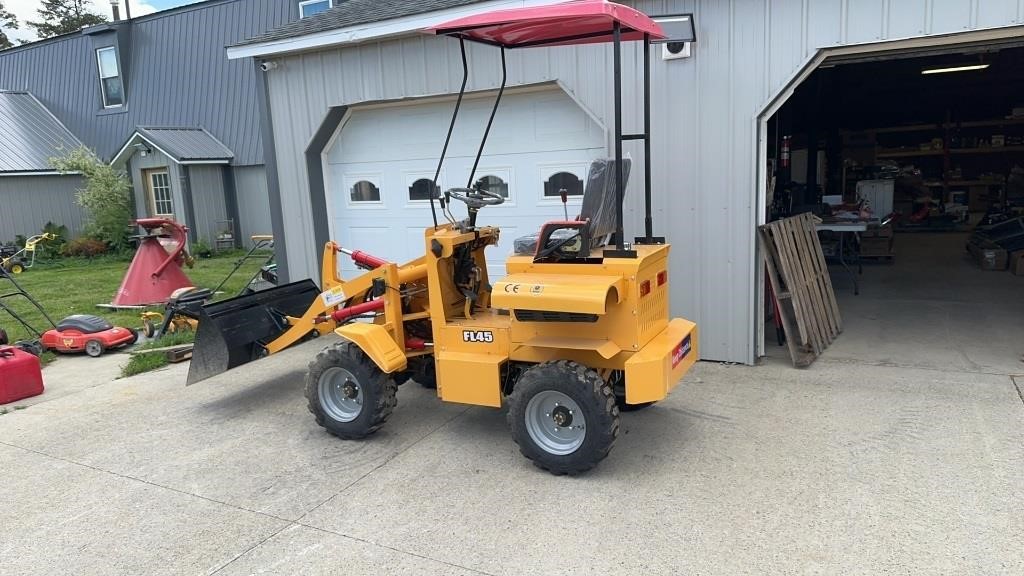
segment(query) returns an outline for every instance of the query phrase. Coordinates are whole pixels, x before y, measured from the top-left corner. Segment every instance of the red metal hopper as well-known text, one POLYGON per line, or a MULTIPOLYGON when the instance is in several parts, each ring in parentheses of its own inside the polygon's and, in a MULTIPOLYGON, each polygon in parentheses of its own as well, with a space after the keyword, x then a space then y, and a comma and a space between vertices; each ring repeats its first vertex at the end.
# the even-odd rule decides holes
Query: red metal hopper
POLYGON ((134 222, 139 226, 147 230, 148 234, 141 239, 139 246, 112 304, 116 306, 134 306, 164 303, 176 289, 194 285, 181 268, 186 256, 184 251, 188 229, 179 223, 166 218, 144 218, 134 222), (169 252, 161 242, 161 238, 169 239, 171 247, 169 252))

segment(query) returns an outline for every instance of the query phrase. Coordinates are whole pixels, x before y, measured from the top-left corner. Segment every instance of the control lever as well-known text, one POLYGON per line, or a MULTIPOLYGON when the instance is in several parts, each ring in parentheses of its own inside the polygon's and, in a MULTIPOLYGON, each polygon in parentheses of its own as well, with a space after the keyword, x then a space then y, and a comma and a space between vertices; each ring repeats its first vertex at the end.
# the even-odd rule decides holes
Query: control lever
POLYGON ((568 217, 567 206, 567 189, 561 188, 559 192, 562 204, 563 204, 563 209, 566 222, 570 219, 568 217))

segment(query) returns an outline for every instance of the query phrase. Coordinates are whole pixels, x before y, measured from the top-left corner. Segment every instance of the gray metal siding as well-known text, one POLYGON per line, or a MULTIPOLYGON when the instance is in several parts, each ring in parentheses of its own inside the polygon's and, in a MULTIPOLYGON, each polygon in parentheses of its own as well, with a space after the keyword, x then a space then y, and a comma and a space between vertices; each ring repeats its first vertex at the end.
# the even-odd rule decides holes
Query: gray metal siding
MULTIPOLYGON (((647 14, 694 12, 699 41, 690 60, 653 61, 653 176, 656 232, 666 234, 672 243, 672 312, 695 320, 701 327, 701 355, 706 359, 749 363, 754 361, 756 270, 754 243, 757 197, 757 114, 820 47, 1020 23, 1024 17, 1024 0, 665 0, 634 3, 647 14)), ((304 151, 330 107, 370 100, 457 92, 461 75, 457 41, 415 36, 279 58, 280 67, 267 75, 290 271, 292 278, 317 277, 316 260, 320 247, 314 246, 304 151)), ((611 130, 611 48, 604 46, 510 51, 508 55, 509 83, 515 85, 556 79, 611 130)), ((624 46, 625 131, 640 127, 638 45, 624 46)), ((498 52, 492 48, 472 44, 470 90, 493 89, 499 81, 498 52)), ((627 193, 627 237, 642 231, 642 200, 634 177, 627 193)), ((642 147, 630 142, 624 149, 642 161, 642 147)), ((642 163, 637 162, 633 174, 642 174, 642 163)))
POLYGON ((76 191, 85 186, 81 176, 54 176, 0 176, 0 242, 11 242, 19 234, 28 236, 40 233, 47 221, 67 227, 73 238, 82 232, 85 219, 85 211, 76 203, 76 191))
POLYGON ((108 161, 138 125, 196 125, 205 127, 233 151, 238 165, 256 165, 264 163, 256 105, 254 69, 250 62, 226 60, 224 47, 287 23, 296 17, 294 0, 238 0, 233 2, 213 3, 133 19, 128 69, 123 71, 126 81, 127 104, 122 111, 104 112, 101 107, 96 60, 92 40, 87 36, 73 35, 0 52, 0 89, 29 90, 65 124, 71 131, 108 161))
POLYGON ((252 235, 259 234, 272 234, 272 229, 266 175, 263 167, 234 167, 234 173, 239 215, 241 221, 240 234, 243 246, 248 246, 252 235))
POLYGON ((225 203, 222 170, 221 166, 189 165, 191 190, 196 221, 192 225, 196 232, 197 237, 206 240, 209 245, 214 246, 216 235, 228 226, 217 222, 228 219, 225 203))

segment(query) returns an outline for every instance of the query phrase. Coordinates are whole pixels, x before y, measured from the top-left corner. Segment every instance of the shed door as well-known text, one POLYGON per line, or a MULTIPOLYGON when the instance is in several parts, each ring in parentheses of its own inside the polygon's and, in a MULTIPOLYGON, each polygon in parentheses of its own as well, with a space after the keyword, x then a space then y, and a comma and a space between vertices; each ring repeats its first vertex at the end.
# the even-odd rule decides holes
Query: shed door
MULTIPOLYGON (((424 229, 432 224, 429 203, 430 186, 451 117, 453 100, 352 110, 327 154, 328 200, 332 237, 344 246, 365 251, 401 263, 424 254, 424 229)), ((561 90, 548 90, 504 95, 474 179, 508 197, 503 205, 481 209, 478 225, 499 225, 502 229, 500 246, 488 248, 488 267, 491 279, 504 275, 504 263, 515 237, 536 232, 544 221, 564 218, 559 189, 564 188, 570 192, 568 211, 571 219, 579 212, 589 162, 606 154, 604 133, 601 127, 561 90)), ((438 185, 443 190, 453 187, 465 187, 493 102, 493 96, 464 100, 438 185)), ((466 207, 457 201, 451 208, 457 220, 466 218, 466 207)), ((342 262, 342 272, 347 278, 357 272, 348 260, 342 262)), ((439 211, 439 222, 445 222, 439 211)))

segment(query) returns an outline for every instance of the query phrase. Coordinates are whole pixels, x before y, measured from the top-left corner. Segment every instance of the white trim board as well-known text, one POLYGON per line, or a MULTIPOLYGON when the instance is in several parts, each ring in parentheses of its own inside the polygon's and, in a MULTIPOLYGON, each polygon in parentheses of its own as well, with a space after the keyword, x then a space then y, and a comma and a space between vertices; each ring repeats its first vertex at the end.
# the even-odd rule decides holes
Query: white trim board
POLYGON ((561 3, 565 0, 488 0, 482 2, 441 10, 375 22, 366 23, 289 38, 227 48, 226 53, 229 60, 253 57, 260 57, 319 49, 337 45, 350 44, 409 34, 457 18, 503 9, 543 6, 561 3))

